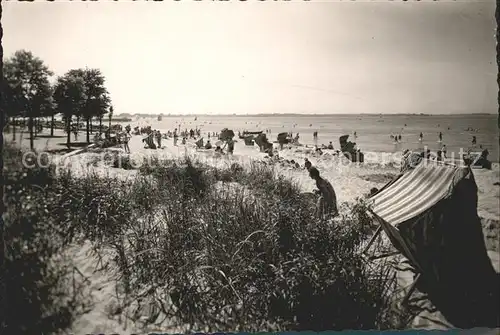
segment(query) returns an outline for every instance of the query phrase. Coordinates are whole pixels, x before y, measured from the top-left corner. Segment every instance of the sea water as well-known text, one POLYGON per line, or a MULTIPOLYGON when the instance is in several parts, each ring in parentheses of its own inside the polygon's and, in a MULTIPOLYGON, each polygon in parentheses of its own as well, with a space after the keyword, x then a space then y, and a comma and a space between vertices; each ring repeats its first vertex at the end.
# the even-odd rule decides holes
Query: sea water
POLYGON ((350 135, 349 141, 356 142, 358 147, 365 152, 400 152, 405 149, 416 150, 427 148, 434 152, 446 144, 448 157, 453 153, 458 158, 460 153, 468 150, 481 151, 480 146, 487 148, 490 153, 489 159, 495 162, 499 162, 499 123, 497 115, 480 114, 472 115, 383 115, 281 115, 263 116, 259 115, 231 116, 204 115, 198 116, 165 116, 160 122, 155 118, 138 119, 130 124, 140 126, 151 125, 153 129, 163 131, 172 130, 179 125, 182 130, 200 127, 206 140, 206 133, 219 132, 224 128, 232 129, 235 133, 246 130, 251 131, 264 131, 268 128, 271 132, 270 140, 275 141, 278 133, 285 132, 299 133, 299 142, 306 145, 314 145, 313 132, 318 131, 318 144, 327 144, 331 141, 335 148, 339 148, 339 137, 343 135, 350 135), (401 135, 402 139, 399 143, 391 138, 390 135, 401 135), (472 146, 472 136, 476 136, 476 145, 472 146), (422 131, 424 140, 419 141, 419 135, 422 131), (439 135, 441 131, 443 140, 439 143, 439 135))

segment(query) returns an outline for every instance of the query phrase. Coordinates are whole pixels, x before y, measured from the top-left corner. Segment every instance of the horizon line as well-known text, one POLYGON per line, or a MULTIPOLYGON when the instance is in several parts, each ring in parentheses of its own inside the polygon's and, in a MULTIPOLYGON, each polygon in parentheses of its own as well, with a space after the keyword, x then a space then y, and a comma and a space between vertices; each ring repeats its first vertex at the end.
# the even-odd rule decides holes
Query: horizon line
POLYGON ((124 116, 152 116, 173 117, 177 117, 182 116, 186 117, 192 116, 196 117, 201 116, 227 116, 242 117, 265 116, 358 116, 362 115, 377 116, 387 115, 394 116, 455 116, 478 115, 497 115, 494 113, 479 112, 481 113, 463 113, 449 114, 441 113, 437 114, 417 113, 357 113, 353 114, 341 113, 266 113, 244 114, 227 114, 229 113, 211 114, 204 113, 196 114, 175 114, 153 113, 133 113, 135 114, 125 113, 115 114, 115 117, 124 116))

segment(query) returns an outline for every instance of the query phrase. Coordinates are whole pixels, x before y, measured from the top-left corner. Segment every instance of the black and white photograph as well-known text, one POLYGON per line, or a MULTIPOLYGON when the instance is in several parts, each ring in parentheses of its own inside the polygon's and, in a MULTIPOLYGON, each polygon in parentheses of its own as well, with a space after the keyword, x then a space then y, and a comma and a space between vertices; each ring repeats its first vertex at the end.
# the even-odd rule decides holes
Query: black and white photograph
POLYGON ((3 214, 0 223, 0 334, 117 334, 314 331, 500 329, 500 240, 499 103, 496 2, 488 0, 438 1, 338 0, 37 1, 1 1, 2 85, 1 89, 3 214))

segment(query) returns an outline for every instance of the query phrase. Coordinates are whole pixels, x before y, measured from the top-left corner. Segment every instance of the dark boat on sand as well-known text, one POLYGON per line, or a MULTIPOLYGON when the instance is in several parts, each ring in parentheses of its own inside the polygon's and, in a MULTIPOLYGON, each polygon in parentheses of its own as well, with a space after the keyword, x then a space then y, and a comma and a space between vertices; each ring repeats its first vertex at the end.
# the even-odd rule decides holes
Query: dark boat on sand
POLYGON ((255 137, 263 133, 263 131, 243 131, 239 136, 240 139, 244 139, 251 136, 255 137))

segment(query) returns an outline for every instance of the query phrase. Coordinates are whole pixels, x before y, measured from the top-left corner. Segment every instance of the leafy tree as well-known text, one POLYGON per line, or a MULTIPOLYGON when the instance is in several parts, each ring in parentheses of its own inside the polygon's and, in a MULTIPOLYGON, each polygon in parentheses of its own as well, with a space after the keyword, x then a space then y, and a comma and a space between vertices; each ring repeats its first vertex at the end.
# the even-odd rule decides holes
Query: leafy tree
POLYGON ((64 117, 66 125, 67 139, 67 145, 70 146, 71 141, 70 137, 71 133, 71 123, 72 117, 81 115, 86 100, 85 89, 85 82, 79 70, 70 70, 64 75, 58 78, 55 86, 54 95, 55 102, 56 100, 58 112, 62 114, 64 117))
POLYGON ((82 112, 82 115, 86 121, 87 142, 90 142, 90 123, 93 117, 99 116, 105 114, 110 104, 110 100, 108 92, 104 85, 106 80, 99 69, 85 69, 80 71, 82 71, 82 75, 85 85, 85 94, 86 98, 82 112))
POLYGON ((25 116, 29 117, 28 124, 30 135, 30 148, 34 149, 34 134, 33 132, 34 118, 41 116, 52 109, 52 91, 49 79, 53 74, 39 57, 35 57, 30 51, 20 50, 15 52, 13 56, 5 61, 4 66, 4 80, 10 88, 10 92, 12 96, 9 100, 14 103, 11 111, 11 115, 15 116, 25 116))
POLYGON ((5 79, 2 83, 2 94, 1 105, 3 113, 5 123, 9 128, 12 127, 12 141, 16 141, 16 122, 15 118, 22 115, 23 109, 22 104, 24 103, 18 99, 23 95, 21 93, 17 93, 14 88, 9 85, 5 79), (8 120, 10 117, 10 122, 8 120))

